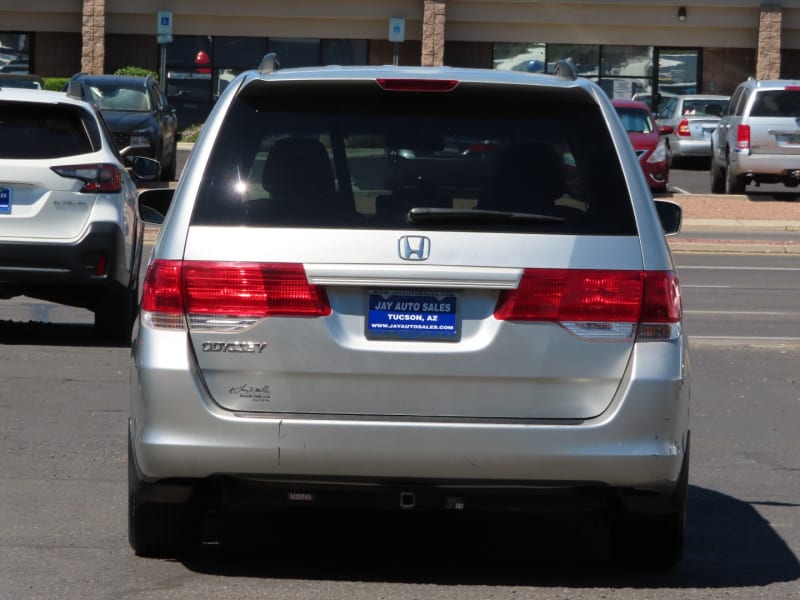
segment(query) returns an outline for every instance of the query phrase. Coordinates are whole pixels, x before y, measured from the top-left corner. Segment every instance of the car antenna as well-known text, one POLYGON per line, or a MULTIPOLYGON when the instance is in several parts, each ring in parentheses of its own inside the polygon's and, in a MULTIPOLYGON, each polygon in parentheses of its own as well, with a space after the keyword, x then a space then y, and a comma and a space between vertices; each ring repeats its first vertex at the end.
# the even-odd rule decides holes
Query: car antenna
POLYGON ((276 53, 272 52, 265 55, 262 60, 257 69, 260 73, 265 74, 271 73, 280 69, 280 65, 276 53))

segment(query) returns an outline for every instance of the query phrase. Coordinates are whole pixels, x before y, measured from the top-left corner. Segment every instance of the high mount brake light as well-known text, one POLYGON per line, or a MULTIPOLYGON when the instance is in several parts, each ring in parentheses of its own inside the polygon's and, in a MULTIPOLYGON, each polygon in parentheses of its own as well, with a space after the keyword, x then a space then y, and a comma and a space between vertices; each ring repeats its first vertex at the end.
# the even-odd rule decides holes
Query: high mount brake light
POLYGON ((331 311, 324 289, 308 283, 302 264, 286 263, 251 263, 156 260, 148 268, 143 288, 141 307, 148 323, 156 327, 172 328, 182 327, 183 314, 187 315, 191 324, 200 328, 225 330, 248 326, 261 318, 273 316, 316 317, 329 315, 331 311))
POLYGON ((448 92, 453 90, 459 84, 458 80, 413 79, 396 79, 380 78, 376 81, 383 90, 391 91, 420 92, 448 92))
POLYGON ((121 191, 121 183, 119 170, 116 165, 105 163, 97 164, 68 165, 51 168, 54 172, 63 177, 78 179, 85 183, 80 190, 81 193, 116 193, 121 191))
POLYGON ((674 339, 682 314, 680 293, 676 277, 673 272, 662 271, 574 270, 570 269, 525 269, 517 289, 502 292, 493 315, 499 320, 558 322, 577 335, 589 339, 628 339, 633 337, 636 324, 640 329, 638 338, 643 339, 674 339))

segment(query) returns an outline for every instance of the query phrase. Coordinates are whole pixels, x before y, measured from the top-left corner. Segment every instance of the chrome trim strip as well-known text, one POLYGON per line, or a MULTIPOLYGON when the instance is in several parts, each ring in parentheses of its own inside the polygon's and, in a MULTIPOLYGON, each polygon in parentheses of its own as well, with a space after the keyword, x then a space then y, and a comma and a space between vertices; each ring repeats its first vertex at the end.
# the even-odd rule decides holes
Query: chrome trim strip
POLYGON ((523 269, 513 268, 462 267, 451 266, 414 265, 304 264, 309 283, 317 285, 407 287, 429 286, 455 288, 517 289, 523 269))

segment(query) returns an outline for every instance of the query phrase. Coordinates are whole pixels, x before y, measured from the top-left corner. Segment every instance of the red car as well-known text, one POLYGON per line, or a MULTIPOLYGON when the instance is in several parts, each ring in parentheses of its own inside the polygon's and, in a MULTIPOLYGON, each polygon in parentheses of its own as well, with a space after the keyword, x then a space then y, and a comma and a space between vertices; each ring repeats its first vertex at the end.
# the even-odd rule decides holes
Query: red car
POLYGON ((649 107, 644 103, 639 101, 614 99, 612 101, 633 145, 650 188, 654 192, 666 192, 668 183, 669 171, 669 153, 666 145, 661 135, 669 131, 662 131, 656 123, 649 107))

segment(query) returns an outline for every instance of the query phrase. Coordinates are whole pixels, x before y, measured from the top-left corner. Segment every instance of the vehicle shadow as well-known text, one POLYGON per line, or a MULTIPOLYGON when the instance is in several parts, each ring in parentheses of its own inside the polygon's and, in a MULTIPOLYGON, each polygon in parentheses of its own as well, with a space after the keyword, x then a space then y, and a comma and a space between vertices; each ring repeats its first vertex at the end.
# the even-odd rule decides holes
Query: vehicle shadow
POLYGON ((96 333, 93 324, 83 323, 54 323, 31 321, 24 322, 18 321, 0 320, 0 344, 5 345, 31 346, 36 345, 85 347, 129 347, 130 343, 111 341, 99 338, 96 333))
POLYGON ((181 558, 184 565, 192 571, 216 576, 460 585, 526 586, 585 588, 705 588, 754 587, 800 579, 800 565, 796 556, 769 523, 749 504, 714 491, 693 486, 690 490, 690 505, 687 546, 683 561, 674 570, 666 572, 635 569, 611 562, 607 528, 602 522, 563 518, 506 516, 476 517, 450 513, 433 518, 417 513, 355 513, 312 515, 306 513, 248 516, 240 522, 227 523, 227 532, 234 541, 232 548, 212 544, 181 558))

